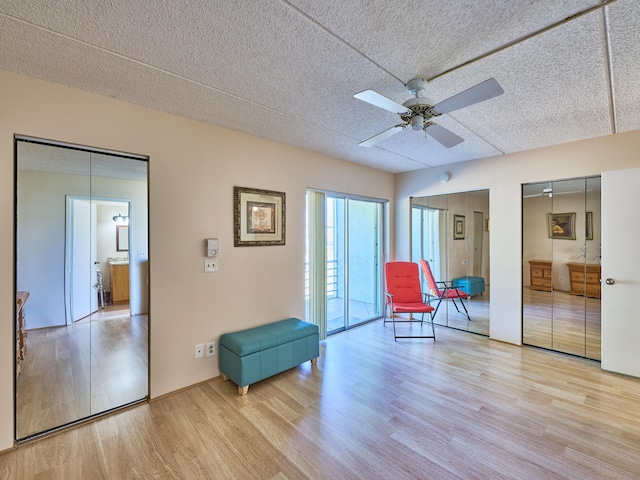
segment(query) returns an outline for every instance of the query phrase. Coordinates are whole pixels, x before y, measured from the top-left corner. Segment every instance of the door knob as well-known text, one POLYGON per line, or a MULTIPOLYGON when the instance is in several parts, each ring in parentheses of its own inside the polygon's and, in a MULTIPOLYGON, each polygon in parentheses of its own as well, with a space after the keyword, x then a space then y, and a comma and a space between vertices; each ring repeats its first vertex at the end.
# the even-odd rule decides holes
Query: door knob
POLYGON ((605 282, 607 285, 611 285, 615 284, 615 280, 611 278, 607 278, 605 281, 605 282))

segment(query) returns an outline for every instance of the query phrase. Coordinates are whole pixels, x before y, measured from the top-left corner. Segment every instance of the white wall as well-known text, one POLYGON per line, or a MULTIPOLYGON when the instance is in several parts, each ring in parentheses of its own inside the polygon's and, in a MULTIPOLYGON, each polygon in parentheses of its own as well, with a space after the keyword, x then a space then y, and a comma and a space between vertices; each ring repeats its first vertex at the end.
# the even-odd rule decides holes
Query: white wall
POLYGON ((521 345, 521 184, 596 175, 606 171, 636 167, 640 165, 640 131, 626 133, 498 157, 451 165, 446 170, 451 172, 451 180, 443 185, 439 181, 439 176, 446 168, 432 168, 396 176, 395 231, 396 240, 395 259, 409 259, 409 197, 486 189, 490 189, 490 237, 491 283, 490 338, 521 345))
MULTIPOLYGON (((304 317, 304 280, 305 194, 308 187, 393 200, 393 175, 307 151, 50 83, 7 72, 0 71, 0 187, 0 223, 14 226, 13 197, 13 134, 19 134, 149 156, 149 264, 151 337, 150 382, 151 396, 155 397, 219 375, 218 358, 193 360, 194 344, 216 340, 223 333, 293 316, 304 317), (233 247, 233 185, 286 192, 286 245, 267 247, 233 247), (220 238, 220 272, 204 274, 204 238, 220 238)), ((0 233, 0 250, 5 252, 0 263, 0 325, 0 443, 0 451, 13 445, 13 387, 14 344, 13 228, 3 228, 0 233)))

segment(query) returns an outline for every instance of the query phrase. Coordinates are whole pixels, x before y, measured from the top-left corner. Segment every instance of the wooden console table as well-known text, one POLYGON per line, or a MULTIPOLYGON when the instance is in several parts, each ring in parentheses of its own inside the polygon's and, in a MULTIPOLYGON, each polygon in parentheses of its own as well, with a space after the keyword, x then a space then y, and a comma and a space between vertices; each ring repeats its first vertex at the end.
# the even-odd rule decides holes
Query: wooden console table
POLYGON ((596 298, 601 298, 601 265, 597 264, 590 264, 571 262, 567 264, 570 275, 570 285, 571 289, 569 293, 573 295, 581 295, 596 298))
POLYGON ((552 291, 552 262, 547 260, 529 260, 530 268, 530 289, 535 290, 548 291, 552 291))
POLYGON ((26 339, 27 335, 26 328, 26 321, 23 307, 29 296, 29 292, 23 291, 18 291, 16 298, 16 357, 17 361, 16 364, 17 374, 19 374, 21 370, 21 363, 23 362, 26 349, 26 339))

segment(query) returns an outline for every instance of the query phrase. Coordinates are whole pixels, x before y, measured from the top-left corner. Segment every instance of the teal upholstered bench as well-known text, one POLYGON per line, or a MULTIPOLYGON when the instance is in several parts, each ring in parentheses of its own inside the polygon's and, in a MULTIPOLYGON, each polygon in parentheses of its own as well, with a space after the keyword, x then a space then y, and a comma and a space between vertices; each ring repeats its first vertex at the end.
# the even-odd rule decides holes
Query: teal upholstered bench
POLYGON ((220 341, 220 365, 221 377, 223 381, 230 379, 238 385, 238 393, 243 396, 247 393, 249 385, 277 374, 310 360, 312 364, 316 364, 319 353, 319 331, 317 326, 296 318, 291 318, 285 320, 222 335, 220 341))
POLYGON ((461 290, 471 296, 482 294, 485 290, 485 281, 483 277, 471 276, 466 276, 464 277, 456 278, 452 280, 452 286, 461 290))

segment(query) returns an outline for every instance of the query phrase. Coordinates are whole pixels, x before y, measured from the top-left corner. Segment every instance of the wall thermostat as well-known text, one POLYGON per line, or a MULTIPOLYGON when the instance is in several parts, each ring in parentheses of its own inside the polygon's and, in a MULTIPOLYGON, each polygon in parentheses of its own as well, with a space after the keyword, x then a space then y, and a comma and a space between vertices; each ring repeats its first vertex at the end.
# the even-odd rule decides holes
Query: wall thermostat
POLYGON ((206 251, 205 256, 208 257, 217 257, 219 254, 219 240, 216 238, 208 238, 210 239, 205 239, 206 247, 206 251))

